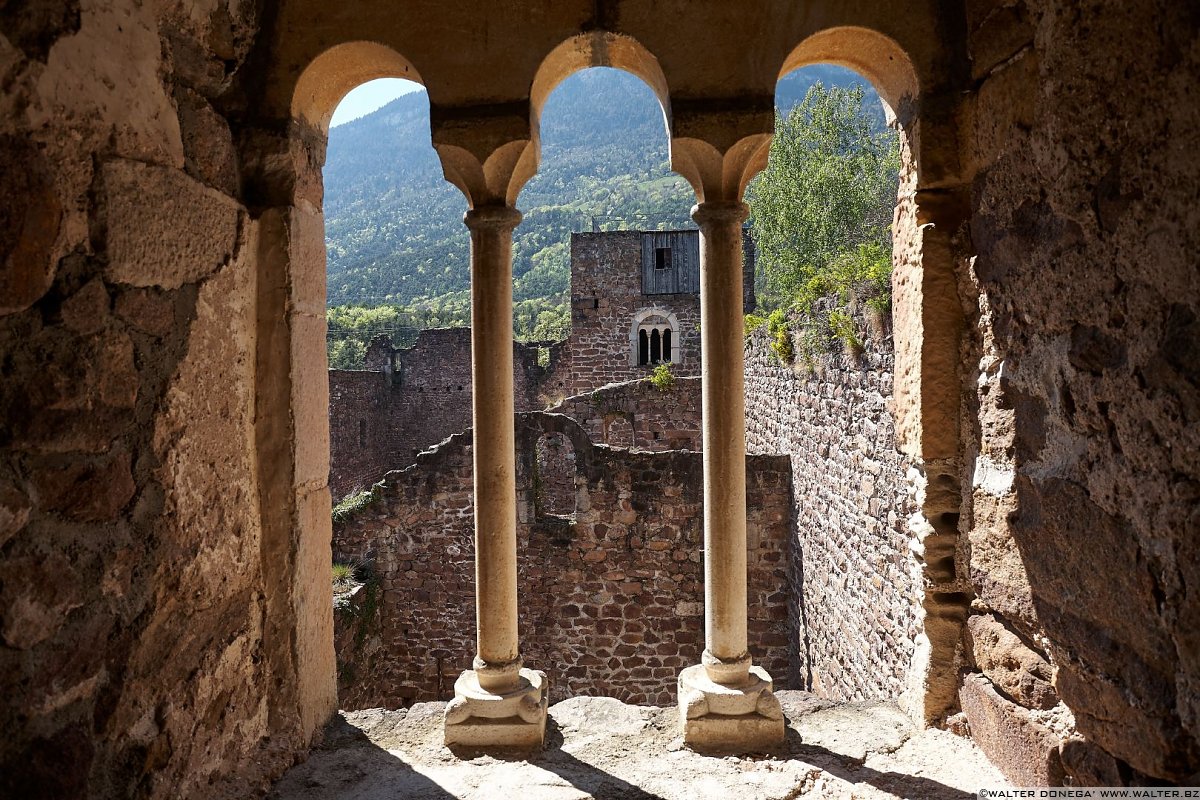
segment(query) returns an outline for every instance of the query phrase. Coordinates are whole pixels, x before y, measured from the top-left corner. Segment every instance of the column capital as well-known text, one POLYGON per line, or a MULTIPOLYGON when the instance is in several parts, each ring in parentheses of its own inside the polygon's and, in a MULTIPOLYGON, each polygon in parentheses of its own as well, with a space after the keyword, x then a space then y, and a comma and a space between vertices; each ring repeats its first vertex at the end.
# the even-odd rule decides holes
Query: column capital
POLYGON ((770 133, 756 133, 742 138, 730 145, 719 148, 707 141, 683 137, 673 138, 671 142, 671 168, 687 179, 692 186, 701 205, 707 201, 740 201, 750 180, 766 166, 771 138, 770 133))
POLYGON ((523 219, 521 212, 514 207, 498 203, 485 205, 470 209, 464 214, 464 224, 473 231, 500 229, 511 231, 515 229, 523 219))
POLYGON ((730 224, 739 226, 749 217, 750 211, 749 207, 745 202, 733 200, 711 200, 694 205, 691 212, 692 218, 700 227, 704 228, 712 224, 730 224))

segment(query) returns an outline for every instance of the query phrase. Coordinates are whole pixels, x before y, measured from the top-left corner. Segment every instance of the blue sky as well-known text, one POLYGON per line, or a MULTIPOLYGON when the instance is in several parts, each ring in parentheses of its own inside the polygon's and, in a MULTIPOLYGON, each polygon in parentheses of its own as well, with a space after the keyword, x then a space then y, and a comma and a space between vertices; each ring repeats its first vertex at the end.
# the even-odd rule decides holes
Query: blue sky
POLYGON ((370 113, 385 105, 397 97, 405 94, 424 89, 420 84, 408 80, 387 78, 370 81, 357 87, 347 94, 335 109, 331 122, 331 128, 346 123, 370 113))

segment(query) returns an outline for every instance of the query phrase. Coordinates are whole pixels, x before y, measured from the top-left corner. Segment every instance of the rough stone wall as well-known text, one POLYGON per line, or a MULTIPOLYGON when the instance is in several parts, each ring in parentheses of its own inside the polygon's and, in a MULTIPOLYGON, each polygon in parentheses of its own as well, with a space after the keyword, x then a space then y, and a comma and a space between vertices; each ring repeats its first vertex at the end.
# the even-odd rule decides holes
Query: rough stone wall
POLYGON ((700 378, 678 378, 666 389, 658 389, 646 379, 610 385, 566 399, 547 411, 569 416, 582 426, 592 442, 616 447, 652 450, 701 450, 701 393, 700 378))
POLYGON ((394 455, 390 447, 392 429, 389 411, 390 389, 387 376, 383 371, 329 370, 330 473, 329 482, 333 498, 340 498, 355 490, 370 487, 387 471, 394 455))
POLYGON ((858 353, 843 352, 841 341, 828 342, 831 353, 818 356, 812 369, 783 363, 771 350, 769 333, 762 327, 746 339, 746 390, 747 452, 787 454, 791 462, 794 530, 789 573, 792 589, 791 633, 798 644, 791 685, 841 700, 896 698, 904 691, 918 633, 921 585, 906 526, 907 517, 915 512, 905 475, 911 462, 897 451, 891 415, 893 356, 890 336, 879 323, 869 330, 862 314, 854 314, 865 347, 858 353))
POLYGON ((256 28, 255 9, 248 3, 218 2, 196 15, 175 4, 115 3, 9 4, 0 10, 0 347, 0 729, 0 795, 7 797, 241 797, 284 769, 309 736, 286 692, 273 693, 281 664, 268 654, 258 463, 254 457, 259 226, 237 199, 238 175, 230 129, 215 100, 245 59, 256 28))
MULTIPOLYGON (((330 488, 335 498, 372 485, 388 471, 412 464, 418 452, 471 425, 471 367, 470 328, 421 330, 413 347, 382 354, 379 371, 330 370, 330 488)), ((545 370, 537 364, 537 348, 514 342, 514 399, 517 410, 529 410, 537 406, 540 387, 545 370)))
POLYGON ((966 377, 973 483, 968 559, 976 598, 966 647, 973 678, 963 687, 963 706, 974 730, 1000 730, 987 747, 997 764, 1019 765, 1022 751, 1039 778, 1064 773, 1083 783, 1115 784, 1152 778, 1183 782, 1200 770, 1200 461, 1200 281, 1195 254, 1200 250, 1200 86, 1200 15, 1188 3, 1070 4, 1022 1, 968 4, 969 43, 978 87, 968 144, 974 168, 970 235, 978 256, 964 273, 963 295, 970 298, 976 337, 966 377), (1046 712, 1056 695, 1073 714, 1077 732, 1057 751, 1046 712), (1032 727, 1039 733, 1021 740, 1014 732, 1032 727))
MULTIPOLYGON (((703 646, 703 621, 701 455, 694 452, 634 452, 590 444, 580 426, 560 415, 531 414, 518 417, 519 581, 521 649, 526 664, 552 674, 552 701, 579 694, 614 696, 627 702, 661 704, 672 703, 679 669, 698 662, 703 646), (548 516, 538 507, 532 455, 538 438, 555 433, 570 439, 577 468, 574 518, 548 516)), ((341 707, 400 706, 416 700, 445 699, 474 654, 473 485, 468 432, 420 455, 416 465, 387 475, 380 501, 335 528, 335 550, 346 555, 370 556, 380 591, 378 619, 354 650, 339 653, 343 674, 354 677, 341 691, 341 707)), ((785 457, 755 456, 748 461, 750 646, 754 657, 784 684, 789 660, 786 563, 790 472, 785 457)))

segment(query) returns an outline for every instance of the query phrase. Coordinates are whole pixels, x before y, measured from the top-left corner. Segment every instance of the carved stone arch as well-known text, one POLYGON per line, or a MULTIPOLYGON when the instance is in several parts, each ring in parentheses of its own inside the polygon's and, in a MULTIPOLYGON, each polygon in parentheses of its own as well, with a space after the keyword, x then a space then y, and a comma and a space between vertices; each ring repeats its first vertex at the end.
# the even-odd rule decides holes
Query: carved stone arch
POLYGON ((629 343, 630 365, 636 367, 639 363, 638 351, 639 345, 639 333, 644 323, 654 317, 661 317, 670 328, 673 341, 673 352, 679 356, 671 359, 671 364, 683 364, 683 359, 682 355, 683 351, 680 333, 680 325, 677 315, 669 310, 658 307, 642 308, 634 314, 629 333, 629 343))
POLYGON ((560 83, 576 72, 593 67, 610 67, 625 71, 641 79, 654 93, 662 107, 665 129, 669 142, 671 129, 671 106, 666 77, 656 57, 631 36, 599 30, 570 37, 551 50, 543 59, 537 70, 530 89, 530 169, 535 172, 540 161, 540 119, 545 102, 560 83))
POLYGON ((326 50, 311 61, 299 76, 292 95, 291 115, 294 120, 305 122, 324 133, 328 131, 330 121, 338 103, 354 88, 369 81, 382 78, 402 78, 424 85, 420 75, 409 60, 386 45, 369 41, 354 41, 336 45, 326 50))

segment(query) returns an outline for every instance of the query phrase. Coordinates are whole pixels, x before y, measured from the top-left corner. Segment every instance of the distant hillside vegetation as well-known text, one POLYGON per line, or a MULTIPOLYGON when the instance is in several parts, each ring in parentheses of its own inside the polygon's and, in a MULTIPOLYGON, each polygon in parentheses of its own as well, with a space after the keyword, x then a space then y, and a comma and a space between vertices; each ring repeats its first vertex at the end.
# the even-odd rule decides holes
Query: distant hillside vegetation
MULTIPOLYGON (((419 312, 410 320, 419 326, 465 321, 469 283, 469 240, 462 218, 467 206, 461 193, 445 181, 431 144, 427 95, 421 92, 403 96, 372 114, 331 129, 325 169, 325 213, 328 254, 328 301, 331 306, 393 304, 419 312)), ((662 109, 649 88, 635 77, 617 70, 600 68, 583 71, 563 82, 548 100, 542 118, 542 159, 539 172, 522 191, 518 204, 525 217, 514 238, 515 299, 523 302, 528 335, 543 312, 562 307, 568 287, 569 232, 593 228, 667 228, 691 226, 690 209, 696 200, 688 184, 668 168, 667 139, 662 109)), ((802 69, 781 81, 776 98, 782 110, 796 104, 815 81, 842 86, 866 83, 858 74, 831 65, 802 69)))

